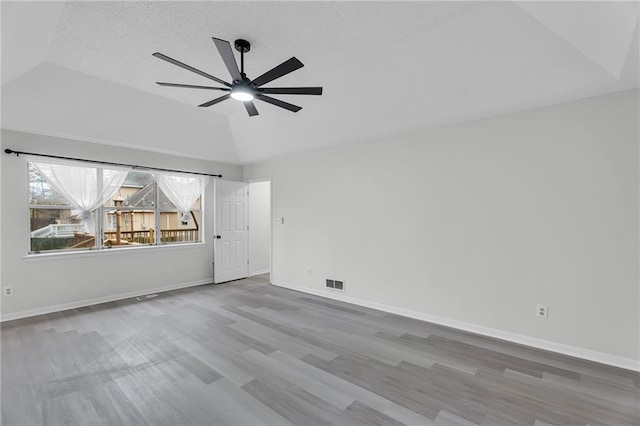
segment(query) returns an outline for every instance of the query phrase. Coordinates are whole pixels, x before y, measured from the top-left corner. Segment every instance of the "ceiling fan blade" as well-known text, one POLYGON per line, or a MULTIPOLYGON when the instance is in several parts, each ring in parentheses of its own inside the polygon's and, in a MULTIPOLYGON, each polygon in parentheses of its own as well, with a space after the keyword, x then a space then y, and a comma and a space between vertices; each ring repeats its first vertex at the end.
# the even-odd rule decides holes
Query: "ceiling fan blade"
POLYGON ((250 116, 254 116, 259 115, 254 103, 251 101, 246 101, 248 102, 243 102, 247 111, 249 115, 250 116))
POLYGON ((197 106, 201 107, 208 107, 228 99, 230 98, 230 94, 227 94, 220 97, 207 102, 197 106))
POLYGON ((323 87, 298 87, 296 88, 262 88, 258 89, 261 93, 270 94, 279 94, 302 95, 322 95, 323 87))
POLYGON ((190 71, 212 80, 229 87, 232 85, 220 79, 197 69, 165 55, 158 52, 154 52, 153 56, 190 71))
POLYGON ((277 99, 261 94, 256 94, 256 98, 276 106, 289 110, 293 112, 297 112, 303 108, 277 99))
POLYGON ((297 58, 293 57, 288 60, 284 62, 270 70, 266 72, 252 81, 253 84, 258 87, 269 82, 281 77, 298 69, 304 66, 297 58))
POLYGON ((157 82, 155 83, 162 86, 175 87, 185 88, 204 89, 213 90, 230 91, 230 89, 228 88, 222 88, 210 86, 191 85, 185 84, 168 83, 164 82, 157 82))
POLYGON ((234 81, 241 81, 243 80, 241 75, 231 47, 230 42, 213 37, 212 38, 231 76, 234 81))

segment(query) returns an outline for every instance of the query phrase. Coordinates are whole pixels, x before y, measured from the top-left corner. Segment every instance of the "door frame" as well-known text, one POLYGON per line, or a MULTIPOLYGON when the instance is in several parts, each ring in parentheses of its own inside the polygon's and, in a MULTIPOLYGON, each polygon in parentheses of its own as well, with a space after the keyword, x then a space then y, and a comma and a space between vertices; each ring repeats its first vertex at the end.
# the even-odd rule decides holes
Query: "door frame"
MULTIPOLYGON (((273 269, 273 200, 273 181, 271 176, 264 177, 247 179, 244 181, 248 184, 262 182, 269 182, 269 209, 270 221, 269 230, 271 238, 269 244, 270 257, 269 264, 270 276, 270 280, 272 279, 273 269)), ((249 253, 251 249, 251 229, 249 229, 248 242, 249 240, 249 253)), ((248 195, 249 210, 250 212, 251 198, 251 191, 249 186, 249 197, 248 195)), ((249 276, 251 276, 251 262, 249 268, 249 276)), ((249 218, 249 222, 252 220, 249 218)))

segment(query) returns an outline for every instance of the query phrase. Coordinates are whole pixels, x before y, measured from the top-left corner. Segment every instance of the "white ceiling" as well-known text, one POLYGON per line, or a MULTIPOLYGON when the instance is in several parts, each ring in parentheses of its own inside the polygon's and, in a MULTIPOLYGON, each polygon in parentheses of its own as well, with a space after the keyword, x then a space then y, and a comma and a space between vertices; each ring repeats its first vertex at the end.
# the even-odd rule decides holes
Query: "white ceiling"
POLYGON ((119 2, 15 3, 2 1, 2 126, 214 160, 244 164, 303 150, 516 111, 640 86, 638 61, 638 2, 629 2, 287 2, 119 2), (195 106, 218 96, 216 92, 156 86, 155 81, 211 85, 216 83, 150 56, 156 50, 226 80, 231 80, 213 44, 212 35, 231 41, 242 37, 252 42, 252 51, 245 55, 245 70, 251 79, 295 55, 306 67, 273 82, 269 86, 324 86, 324 96, 274 96, 304 107, 296 114, 256 100, 260 116, 248 117, 241 103, 229 100, 206 109, 195 106))

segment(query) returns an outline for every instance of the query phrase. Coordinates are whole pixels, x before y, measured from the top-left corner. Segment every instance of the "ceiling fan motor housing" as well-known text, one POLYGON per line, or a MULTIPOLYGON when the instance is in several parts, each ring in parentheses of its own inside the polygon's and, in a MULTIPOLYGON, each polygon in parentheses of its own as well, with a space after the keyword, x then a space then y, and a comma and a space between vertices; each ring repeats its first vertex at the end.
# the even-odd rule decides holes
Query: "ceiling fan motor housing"
POLYGON ((250 51, 250 42, 247 41, 243 39, 239 39, 235 40, 234 45, 236 50, 242 53, 245 53, 250 51))

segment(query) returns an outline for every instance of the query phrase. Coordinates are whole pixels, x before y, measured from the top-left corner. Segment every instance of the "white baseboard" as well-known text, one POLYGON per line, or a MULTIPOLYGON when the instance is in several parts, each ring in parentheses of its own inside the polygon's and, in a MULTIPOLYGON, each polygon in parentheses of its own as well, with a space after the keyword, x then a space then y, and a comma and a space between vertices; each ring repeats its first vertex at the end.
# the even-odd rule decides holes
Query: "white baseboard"
POLYGON ((269 268, 266 268, 264 269, 253 271, 250 273, 250 277, 251 276, 259 275, 271 272, 269 268))
POLYGON ((337 293, 303 287, 272 279, 271 284, 309 294, 337 300, 394 314, 450 327, 536 348, 613 366, 640 372, 640 360, 632 359, 592 350, 559 343, 501 330, 419 312, 354 298, 337 293))
POLYGON ((106 296, 95 298, 81 300, 68 303, 21 311, 6 314, 2 314, 0 321, 2 322, 35 316, 45 314, 83 307, 95 305, 108 302, 126 299, 154 293, 158 293, 173 290, 212 283, 211 279, 205 279, 196 281, 165 286, 106 296))

